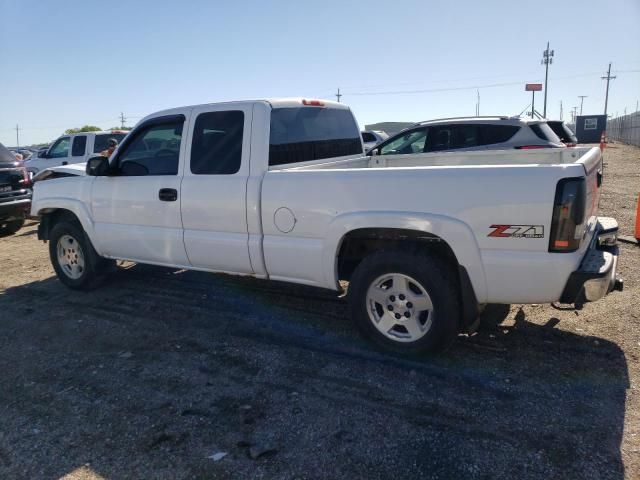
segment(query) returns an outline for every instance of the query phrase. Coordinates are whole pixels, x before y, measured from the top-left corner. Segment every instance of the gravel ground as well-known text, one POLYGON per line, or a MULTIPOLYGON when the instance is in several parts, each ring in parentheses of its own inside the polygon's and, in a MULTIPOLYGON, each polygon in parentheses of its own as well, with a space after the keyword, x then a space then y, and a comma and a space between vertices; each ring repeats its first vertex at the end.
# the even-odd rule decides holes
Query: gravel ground
MULTIPOLYGON (((348 320, 345 303, 330 293, 303 287, 130 264, 124 266, 100 289, 86 294, 69 291, 54 278, 45 244, 37 241, 35 223, 0 241, 0 479, 238 478, 331 479, 343 478, 450 479, 640 479, 640 248, 623 244, 619 269, 626 281, 625 290, 577 311, 557 310, 547 305, 489 307, 478 334, 460 337, 448 353, 433 359, 404 360, 377 351, 360 339, 348 320)), ((601 213, 618 217, 624 234, 633 233, 635 200, 640 184, 640 149, 614 144, 606 152, 607 165, 601 213)))

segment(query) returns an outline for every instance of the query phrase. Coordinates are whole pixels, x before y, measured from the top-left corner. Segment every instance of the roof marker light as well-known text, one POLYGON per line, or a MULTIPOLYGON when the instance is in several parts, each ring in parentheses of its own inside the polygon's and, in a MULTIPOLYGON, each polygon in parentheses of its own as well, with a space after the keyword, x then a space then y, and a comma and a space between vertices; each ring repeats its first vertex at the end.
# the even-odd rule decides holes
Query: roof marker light
POLYGON ((303 99, 302 102, 303 105, 308 106, 316 106, 323 107, 325 106, 324 102, 323 102, 319 100, 311 100, 303 99))

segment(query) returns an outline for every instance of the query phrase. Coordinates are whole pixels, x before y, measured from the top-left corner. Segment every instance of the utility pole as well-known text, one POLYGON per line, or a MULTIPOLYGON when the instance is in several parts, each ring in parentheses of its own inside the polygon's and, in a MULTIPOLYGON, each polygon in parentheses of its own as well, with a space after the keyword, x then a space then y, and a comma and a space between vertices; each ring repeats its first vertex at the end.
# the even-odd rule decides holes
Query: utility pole
POLYGON ((476 116, 479 116, 480 108, 480 98, 479 89, 477 89, 477 94, 476 111, 476 116))
POLYGON ((123 113, 122 111, 120 115, 121 123, 121 128, 124 128, 125 124, 126 118, 123 113))
POLYGON ((583 111, 583 104, 584 98, 586 98, 588 97, 584 95, 580 95, 577 97, 581 99, 580 108, 580 114, 582 117, 583 111))
POLYGON ((337 91, 336 95, 335 95, 337 99, 337 102, 340 103, 340 100, 343 95, 340 92, 340 88, 338 88, 337 91))
POLYGON ((20 146, 19 135, 19 130, 21 130, 21 129, 17 123, 15 128, 16 132, 16 147, 18 147, 20 146))
POLYGON ((605 79, 607 80, 606 85, 606 90, 605 103, 604 114, 606 117, 607 113, 608 103, 609 85, 610 81, 611 80, 616 78, 616 76, 611 76, 611 61, 609 64, 608 71, 606 76, 602 76, 601 79, 605 79))
POLYGON ((560 114, 559 119, 562 120, 563 120, 563 108, 562 99, 560 102, 560 114))
POLYGON ((572 123, 575 125, 576 122, 577 112, 578 107, 576 106, 575 105, 572 109, 572 123))
POLYGON ((548 72, 549 64, 553 63, 554 50, 549 50, 549 42, 547 42, 547 48, 543 53, 543 57, 540 63, 545 65, 545 72, 544 95, 544 102, 543 115, 546 119, 547 103, 548 81, 548 72))

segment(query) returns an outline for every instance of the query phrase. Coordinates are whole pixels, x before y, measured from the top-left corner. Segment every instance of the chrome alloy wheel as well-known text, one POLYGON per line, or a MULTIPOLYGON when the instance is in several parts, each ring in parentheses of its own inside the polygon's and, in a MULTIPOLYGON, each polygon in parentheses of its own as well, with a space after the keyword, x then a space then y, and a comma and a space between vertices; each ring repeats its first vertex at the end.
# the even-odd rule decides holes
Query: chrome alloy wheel
POLYGON ((85 258, 81 246, 75 238, 68 234, 60 237, 57 243, 57 261, 63 272, 71 279, 76 280, 81 277, 85 269, 85 258))
POLYGON ((381 276, 371 283, 367 292, 366 301, 369 318, 378 330, 387 337, 397 342, 414 342, 423 337, 431 329, 433 318, 433 306, 431 298, 424 287, 416 280, 406 275, 398 273, 390 273, 381 276))

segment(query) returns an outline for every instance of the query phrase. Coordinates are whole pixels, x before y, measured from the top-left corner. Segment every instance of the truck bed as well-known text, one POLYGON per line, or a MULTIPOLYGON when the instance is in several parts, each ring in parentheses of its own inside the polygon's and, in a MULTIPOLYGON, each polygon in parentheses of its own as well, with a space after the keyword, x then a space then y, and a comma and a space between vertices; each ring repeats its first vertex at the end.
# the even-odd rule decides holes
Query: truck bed
POLYGON ((585 157, 594 149, 593 155, 598 157, 597 147, 581 147, 577 148, 540 149, 524 150, 499 150, 440 152, 408 155, 370 156, 356 158, 336 159, 325 161, 307 162, 303 165, 270 167, 270 170, 308 170, 331 169, 394 168, 477 166, 524 165, 558 165, 576 163, 585 157))

